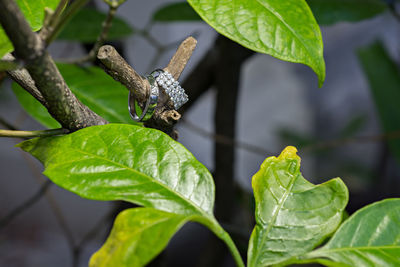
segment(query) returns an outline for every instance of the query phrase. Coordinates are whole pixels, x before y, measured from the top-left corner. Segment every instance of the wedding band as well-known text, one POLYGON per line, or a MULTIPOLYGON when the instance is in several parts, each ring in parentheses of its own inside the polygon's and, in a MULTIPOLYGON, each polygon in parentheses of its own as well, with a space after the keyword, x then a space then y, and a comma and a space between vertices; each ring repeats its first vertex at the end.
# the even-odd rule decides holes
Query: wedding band
POLYGON ((150 84, 150 92, 149 97, 140 115, 137 114, 137 109, 141 109, 139 105, 132 92, 131 90, 129 93, 129 99, 128 106, 130 115, 133 120, 138 122, 142 122, 146 121, 151 118, 157 105, 159 94, 159 90, 158 85, 153 75, 148 75, 146 77, 150 84))
POLYGON ((157 84, 163 88, 165 92, 173 102, 175 110, 177 110, 189 100, 188 95, 186 94, 184 89, 180 86, 179 82, 175 80, 171 74, 164 70, 158 69, 152 72, 152 76, 156 79, 157 84))

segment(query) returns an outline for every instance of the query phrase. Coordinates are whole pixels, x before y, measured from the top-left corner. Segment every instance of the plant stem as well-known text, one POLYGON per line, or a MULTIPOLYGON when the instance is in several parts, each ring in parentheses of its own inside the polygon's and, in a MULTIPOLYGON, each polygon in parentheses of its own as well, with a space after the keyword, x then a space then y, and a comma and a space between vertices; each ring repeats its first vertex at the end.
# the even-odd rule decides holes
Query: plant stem
POLYGON ((46 41, 45 39, 46 44, 49 44, 54 40, 65 25, 75 14, 78 11, 89 1, 87 0, 76 0, 64 11, 61 17, 55 21, 55 23, 54 27, 50 33, 46 37, 46 41))
POLYGON ((50 34, 54 31, 54 27, 58 24, 63 12, 65 8, 68 4, 69 0, 60 0, 59 4, 54 12, 48 9, 45 9, 46 14, 42 29, 39 34, 42 39, 46 41, 50 34))
POLYGON ((65 134, 69 132, 68 130, 61 128, 59 129, 42 130, 36 131, 26 131, 6 130, 0 130, 0 137, 7 137, 22 138, 41 137, 57 135, 65 134))
POLYGON ((228 233, 224 231, 224 233, 223 237, 221 237, 224 242, 225 242, 229 249, 238 267, 245 267, 245 265, 239 252, 236 246, 228 233))
POLYGON ((109 10, 106 18, 102 25, 102 30, 95 43, 93 47, 87 55, 81 58, 70 60, 65 60, 65 62, 75 64, 81 64, 89 61, 93 61, 95 59, 99 49, 101 46, 106 40, 108 36, 109 31, 112 25, 112 21, 119 6, 120 5, 113 5, 109 4, 109 10))
POLYGON ((207 226, 222 240, 223 240, 229 249, 238 267, 245 267, 245 265, 241 256, 235 244, 228 233, 225 231, 215 219, 213 219, 212 222, 212 226, 207 226))

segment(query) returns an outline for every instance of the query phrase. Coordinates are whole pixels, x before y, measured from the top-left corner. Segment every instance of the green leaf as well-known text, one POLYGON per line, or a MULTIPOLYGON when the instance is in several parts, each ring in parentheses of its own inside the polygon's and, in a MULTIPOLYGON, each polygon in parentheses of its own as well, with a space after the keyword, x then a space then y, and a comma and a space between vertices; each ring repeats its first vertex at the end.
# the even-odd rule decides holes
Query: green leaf
MULTIPOLYGON (((33 31, 38 31, 42 26, 44 18, 44 12, 45 6, 54 10, 57 6, 60 0, 44 0, 38 1, 20 0, 16 0, 17 3, 33 31)), ((13 47, 7 36, 4 31, 0 24, 0 59, 7 53, 13 51, 13 47)))
POLYGON ((21 143, 22 149, 30 153, 41 161, 45 166, 45 174, 56 184, 85 198, 100 200, 122 200, 165 211, 189 215, 195 214, 208 216, 212 216, 214 199, 214 184, 210 172, 188 151, 179 143, 173 140, 165 134, 157 130, 130 125, 114 124, 101 126, 89 127, 64 136, 34 139, 21 143))
MULTIPOLYGON (((77 96, 82 103, 86 105, 95 112, 110 122, 119 123, 136 123, 130 118, 127 106, 128 94, 128 90, 123 86, 114 80, 98 67, 93 67, 83 68, 75 65, 63 64, 58 64, 59 69, 72 92, 77 96)), ((35 99, 18 85, 13 83, 13 89, 20 103, 29 114, 45 126, 50 128, 59 127, 59 124, 50 116, 45 108, 35 99)))
MULTIPOLYGON (((106 20, 107 15, 103 13, 92 8, 82 8, 63 29, 58 36, 58 40, 62 40, 77 41, 85 43, 92 43, 96 41, 101 32, 102 24, 106 20)), ((107 40, 115 40, 123 38, 128 36, 133 33, 131 26, 122 19, 118 17, 114 17, 111 27, 108 34, 107 40)))
MULTIPOLYGON (((359 59, 369 82, 372 94, 384 131, 388 133, 400 130, 400 110, 399 106, 400 92, 400 72, 395 62, 388 55, 381 43, 375 43, 359 51, 359 59)), ((400 164, 400 139, 393 139, 388 140, 389 148, 400 164)))
POLYGON ((381 0, 306 0, 312 11, 317 21, 321 25, 330 25, 335 23, 344 21, 349 22, 356 22, 367 19, 371 18, 387 10, 387 5, 381 0))
POLYGON ((287 147, 278 158, 270 157, 265 160, 260 169, 252 178, 252 183, 256 204, 256 225, 250 238, 248 256, 248 267, 263 266, 279 263, 309 251, 322 242, 326 237, 334 232, 341 222, 344 209, 348 201, 348 190, 340 178, 336 178, 319 185, 312 184, 303 178, 300 172, 300 158, 296 155, 297 150, 293 147, 287 147))
POLYGON ((261 53, 265 53, 286 61, 301 63, 308 65, 315 71, 319 78, 320 87, 325 79, 325 63, 323 57, 323 46, 321 34, 318 24, 316 22, 310 9, 304 0, 221 0, 217 1, 213 0, 187 0, 190 4, 203 19, 217 31, 222 34, 248 48, 261 53))
POLYGON ((239 266, 244 266, 237 250, 229 235, 225 232, 215 219, 213 215, 213 210, 215 189, 212 177, 208 170, 184 147, 164 133, 155 129, 123 124, 109 124, 107 125, 89 127, 67 135, 32 139, 17 145, 24 150, 30 153, 44 164, 45 168, 44 174, 56 184, 85 198, 104 201, 121 200, 172 213, 188 216, 205 225, 227 244, 239 266))
POLYGON ((162 22, 186 21, 201 21, 201 18, 199 16, 193 9, 190 5, 185 2, 180 2, 176 3, 171 3, 163 6, 154 13, 152 19, 153 21, 162 22))
POLYGON ((328 258, 338 263, 342 266, 355 266, 359 267, 368 266, 400 266, 400 199, 387 199, 382 201, 371 204, 359 210, 343 223, 327 244, 321 248, 308 254, 306 258, 328 258))
POLYGON ((191 217, 161 211, 151 208, 135 208, 123 211, 117 217, 111 232, 102 248, 93 255, 90 260, 89 266, 92 267, 110 266, 137 267, 145 265, 165 248, 172 237, 191 217))

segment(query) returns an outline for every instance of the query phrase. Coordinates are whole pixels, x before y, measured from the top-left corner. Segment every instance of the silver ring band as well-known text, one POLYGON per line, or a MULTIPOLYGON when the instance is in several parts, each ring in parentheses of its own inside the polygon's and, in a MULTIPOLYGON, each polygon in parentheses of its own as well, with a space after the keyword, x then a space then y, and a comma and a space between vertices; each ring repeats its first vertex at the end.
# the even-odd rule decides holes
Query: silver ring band
POLYGON ((137 114, 137 109, 141 110, 140 109, 139 105, 132 92, 131 90, 129 93, 129 99, 128 106, 130 115, 133 120, 138 122, 142 122, 146 121, 151 118, 157 105, 159 94, 159 88, 157 83, 153 75, 152 74, 147 76, 146 77, 150 84, 150 92, 149 97, 140 115, 137 114))
POLYGON ((171 74, 164 70, 158 69, 154 71, 153 70, 152 74, 156 80, 157 84, 162 87, 173 103, 174 105, 175 110, 177 110, 178 109, 188 101, 188 95, 186 94, 184 89, 180 86, 179 82, 175 80, 171 74))

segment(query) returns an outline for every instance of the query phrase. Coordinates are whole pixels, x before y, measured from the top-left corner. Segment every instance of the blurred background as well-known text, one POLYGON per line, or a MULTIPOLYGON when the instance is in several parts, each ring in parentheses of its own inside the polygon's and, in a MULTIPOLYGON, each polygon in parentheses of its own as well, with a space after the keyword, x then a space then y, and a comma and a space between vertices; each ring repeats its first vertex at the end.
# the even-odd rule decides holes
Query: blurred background
MULTIPOLYGON (((182 110, 183 119, 177 126, 179 139, 213 174, 216 185, 216 216, 245 253, 249 236, 254 225, 251 178, 266 157, 279 154, 286 145, 296 145, 302 158, 303 176, 316 184, 340 176, 350 189, 350 200, 347 210, 349 214, 363 206, 384 198, 400 196, 400 78, 397 67, 400 59, 400 19, 390 9, 355 22, 344 21, 321 27, 324 43, 327 77, 324 86, 319 89, 316 75, 307 66, 281 61, 267 55, 254 53, 221 36, 190 12, 178 12, 162 9, 175 1, 148 0, 144 1, 128 1, 119 8, 117 16, 121 21, 115 24, 115 40, 110 41, 139 73, 145 74, 156 68, 165 67, 182 40, 191 35, 199 41, 197 47, 180 79, 191 100, 182 110)), ((100 202, 83 199, 50 183, 41 175, 42 167, 35 159, 13 146, 22 140, 0 138, 0 266, 86 266, 90 255, 100 248, 108 234, 115 216, 120 210, 130 206, 123 203, 100 202)), ((150 266, 235 266, 224 245, 202 226, 189 223, 173 239, 165 250, 150 266)), ((50 49, 55 59, 75 58, 86 54, 92 40, 85 40, 83 45, 73 33, 86 37, 84 23, 98 18, 87 13, 75 17, 50 49)), ((24 111, 11 89, 11 81, 3 77, 0 90, 0 124, 8 123, 19 129, 35 130, 44 128, 24 111)), ((94 9, 105 14, 108 6, 101 1, 91 1, 87 8, 94 9)))

